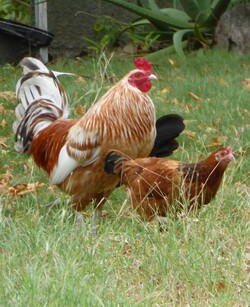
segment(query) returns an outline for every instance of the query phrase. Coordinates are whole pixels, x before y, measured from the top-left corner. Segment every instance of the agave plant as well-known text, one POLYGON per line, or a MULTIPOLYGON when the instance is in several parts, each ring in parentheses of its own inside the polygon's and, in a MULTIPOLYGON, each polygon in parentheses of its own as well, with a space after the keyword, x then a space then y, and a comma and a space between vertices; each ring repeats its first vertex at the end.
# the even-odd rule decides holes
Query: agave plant
POLYGON ((186 45, 184 38, 185 39, 191 36, 203 42, 206 42, 205 33, 213 34, 217 22, 221 15, 227 8, 231 1, 232 0, 179 0, 182 9, 172 8, 159 8, 155 0, 148 0, 147 6, 142 4, 138 0, 138 4, 132 3, 125 0, 103 0, 121 7, 140 16, 140 20, 133 23, 134 26, 150 23, 156 27, 162 34, 171 34, 173 38, 173 44, 176 51, 180 56, 184 55, 183 50, 183 46, 186 45))

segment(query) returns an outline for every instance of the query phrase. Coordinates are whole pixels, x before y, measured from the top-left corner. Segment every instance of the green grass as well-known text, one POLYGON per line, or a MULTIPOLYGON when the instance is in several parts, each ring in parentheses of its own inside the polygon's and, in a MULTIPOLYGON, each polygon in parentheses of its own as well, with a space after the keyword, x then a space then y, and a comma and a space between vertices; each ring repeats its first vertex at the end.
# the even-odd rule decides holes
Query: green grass
MULTIPOLYGON (((14 142, 12 129, 16 99, 6 97, 6 91, 13 91, 22 71, 18 68, 7 65, 0 67, 0 128, 0 165, 0 306, 201 306, 249 306, 250 230, 249 226, 250 208, 250 89, 242 84, 242 80, 250 77, 250 55, 240 55, 219 51, 205 52, 190 54, 184 62, 172 56, 173 66, 166 57, 154 62, 154 72, 160 76, 149 94, 156 104, 157 116, 175 112, 180 114, 186 119, 186 131, 179 138, 180 148, 171 158, 194 162, 221 146, 233 146, 238 163, 230 165, 225 174, 222 185, 215 199, 197 213, 191 213, 181 218, 174 219, 170 214, 167 232, 159 233, 157 223, 140 223, 133 212, 123 188, 115 190, 106 204, 96 238, 92 239, 90 235, 91 205, 85 215, 88 229, 86 234, 81 233, 75 222, 73 213, 66 204, 68 197, 55 188, 50 188, 46 175, 35 167, 31 157, 17 154, 13 148, 14 142), (18 183, 43 183, 37 191, 16 197, 8 193, 8 188, 18 183), (59 197, 63 200, 59 208, 49 208, 45 205, 59 197), (189 91, 200 97, 200 101, 194 100, 189 91)), ((133 68, 131 58, 114 58, 110 60, 89 58, 81 61, 59 61, 49 64, 49 68, 80 73, 94 78, 80 80, 70 76, 60 78, 69 96, 72 116, 77 116, 76 111, 79 104, 88 106, 129 70, 133 68)))

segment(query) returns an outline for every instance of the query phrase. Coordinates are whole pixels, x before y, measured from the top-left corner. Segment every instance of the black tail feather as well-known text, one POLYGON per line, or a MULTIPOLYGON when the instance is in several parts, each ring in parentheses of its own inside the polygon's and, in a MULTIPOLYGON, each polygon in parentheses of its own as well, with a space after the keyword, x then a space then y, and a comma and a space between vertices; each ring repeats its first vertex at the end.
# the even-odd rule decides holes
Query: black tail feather
POLYGON ((177 149, 179 145, 176 139, 179 135, 185 128, 185 125, 181 116, 177 114, 170 114, 162 116, 158 119, 156 123, 156 127, 157 133, 155 141, 154 146, 149 156, 154 157, 165 157, 170 155, 174 152, 173 151, 177 149))

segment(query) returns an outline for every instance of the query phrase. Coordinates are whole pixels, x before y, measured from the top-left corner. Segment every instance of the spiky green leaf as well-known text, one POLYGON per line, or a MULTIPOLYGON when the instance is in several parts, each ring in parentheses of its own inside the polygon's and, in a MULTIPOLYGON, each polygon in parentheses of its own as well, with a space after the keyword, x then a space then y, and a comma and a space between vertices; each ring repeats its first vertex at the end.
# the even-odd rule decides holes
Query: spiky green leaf
POLYGON ((198 6, 195 0, 179 0, 180 3, 183 9, 186 13, 192 20, 192 21, 196 21, 198 14, 199 16, 200 11, 198 6))
POLYGON ((140 16, 147 19, 160 30, 168 30, 170 26, 176 27, 179 28, 188 28, 192 27, 192 23, 187 22, 182 20, 180 20, 172 15, 169 15, 165 13, 163 14, 160 10, 154 11, 151 10, 144 7, 140 7, 135 4, 122 0, 104 0, 104 1, 115 4, 140 16))
POLYGON ((214 27, 217 23, 221 15, 225 12, 231 1, 232 0, 214 0, 211 6, 212 11, 209 17, 204 21, 204 25, 211 27, 214 27))
POLYGON ((149 8, 153 11, 158 11, 159 9, 155 1, 156 0, 148 0, 149 6, 149 8))
POLYGON ((178 9, 170 8, 161 8, 160 10, 163 14, 176 21, 176 23, 182 21, 180 22, 187 24, 185 25, 189 25, 189 27, 193 27, 194 25, 194 23, 190 22, 190 18, 185 12, 178 9))
POLYGON ((173 37, 173 41, 174 47, 176 51, 176 52, 180 57, 184 57, 183 44, 183 37, 187 34, 189 33, 193 33, 193 30, 188 29, 184 29, 179 31, 178 31, 174 33, 173 37))

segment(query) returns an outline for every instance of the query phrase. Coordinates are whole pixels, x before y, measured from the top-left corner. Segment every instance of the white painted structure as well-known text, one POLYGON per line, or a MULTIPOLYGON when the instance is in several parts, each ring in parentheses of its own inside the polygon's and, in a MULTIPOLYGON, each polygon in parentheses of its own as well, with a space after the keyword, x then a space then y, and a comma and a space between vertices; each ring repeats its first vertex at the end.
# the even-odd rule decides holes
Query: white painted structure
MULTIPOLYGON (((48 30, 47 11, 47 1, 45 0, 34 0, 34 5, 35 23, 35 27, 39 28, 39 29, 47 31, 48 30)), ((39 51, 41 59, 44 62, 42 63, 47 63, 48 61, 48 47, 41 47, 39 51)))

